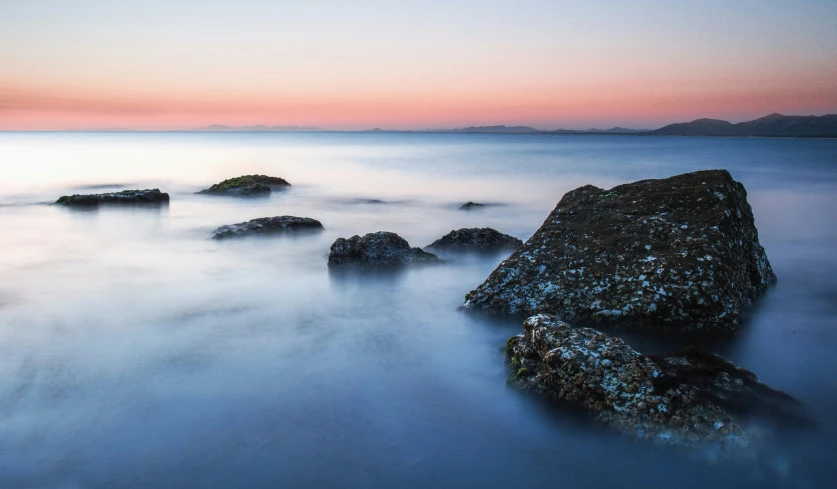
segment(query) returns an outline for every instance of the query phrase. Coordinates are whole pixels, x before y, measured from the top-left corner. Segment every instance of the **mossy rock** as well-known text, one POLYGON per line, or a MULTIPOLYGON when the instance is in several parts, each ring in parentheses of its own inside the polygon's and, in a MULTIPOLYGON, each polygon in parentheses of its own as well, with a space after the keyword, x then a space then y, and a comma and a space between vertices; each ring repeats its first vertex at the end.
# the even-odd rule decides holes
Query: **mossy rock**
POLYGON ((199 192, 201 194, 231 195, 238 196, 247 196, 266 195, 271 193, 272 188, 287 187, 291 185, 282 178, 262 175, 246 175, 238 177, 232 178, 225 180, 199 192))

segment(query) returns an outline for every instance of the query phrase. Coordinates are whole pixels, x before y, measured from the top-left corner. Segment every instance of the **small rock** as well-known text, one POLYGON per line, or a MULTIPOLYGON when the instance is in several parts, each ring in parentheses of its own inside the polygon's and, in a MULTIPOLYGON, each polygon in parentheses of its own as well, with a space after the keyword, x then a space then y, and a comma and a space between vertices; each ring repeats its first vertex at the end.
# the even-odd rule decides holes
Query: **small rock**
POLYGON ((170 199, 169 194, 161 192, 159 189, 146 189, 144 190, 126 190, 122 191, 97 194, 76 194, 69 196, 62 196, 54 203, 59 205, 76 206, 97 206, 101 204, 114 204, 118 205, 123 204, 161 204, 168 203, 170 199))
POLYGON ((329 267, 344 266, 359 266, 373 268, 393 267, 411 264, 441 262, 436 255, 424 251, 419 248, 412 248, 407 241, 393 232, 383 232, 369 233, 362 237, 356 235, 348 239, 339 238, 332 244, 328 262, 329 267))
POLYGON ((464 251, 468 250, 481 251, 495 251, 505 249, 514 249, 519 248, 523 244, 522 240, 509 235, 504 234, 490 228, 462 228, 464 229, 454 230, 426 247, 427 249, 464 251))
POLYGON ((469 201, 458 208, 461 210, 469 210, 486 207, 485 206, 485 204, 483 204, 472 202, 469 201))
POLYGON ((277 217, 269 217, 254 219, 249 221, 231 225, 222 226, 216 229, 212 237, 214 239, 222 239, 255 235, 274 234, 279 234, 305 230, 320 230, 324 229, 322 225, 319 221, 309 218, 305 218, 290 216, 279 216, 277 217))
POLYGON ((266 195, 271 193, 271 189, 282 189, 292 186, 287 181, 281 178, 262 175, 246 175, 225 180, 206 189, 196 192, 200 194, 227 195, 232 196, 249 196, 266 195))

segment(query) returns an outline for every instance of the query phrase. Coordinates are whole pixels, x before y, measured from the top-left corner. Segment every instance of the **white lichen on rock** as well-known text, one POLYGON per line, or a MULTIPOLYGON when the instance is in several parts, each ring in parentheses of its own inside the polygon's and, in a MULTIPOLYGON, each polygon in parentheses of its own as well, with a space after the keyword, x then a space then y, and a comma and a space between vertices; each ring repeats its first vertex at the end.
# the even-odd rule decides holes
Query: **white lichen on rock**
POLYGON ((515 386, 540 393, 553 399, 580 405, 614 430, 659 444, 695 447, 716 446, 732 453, 748 447, 753 437, 764 438, 762 431, 751 428, 751 419, 773 416, 782 420, 800 417, 797 403, 792 398, 761 383, 754 374, 718 356, 692 347, 664 356, 646 356, 636 351, 619 339, 590 328, 573 328, 555 316, 541 314, 526 319, 523 334, 510 338, 507 344, 506 357, 513 373, 510 382, 515 386))
POLYGON ((647 180, 619 186, 606 191, 592 186, 582 187, 566 194, 541 227, 520 249, 501 263, 482 285, 470 293, 465 307, 515 314, 551 313, 569 321, 607 321, 629 326, 659 326, 692 329, 738 330, 747 307, 776 280, 759 238, 744 187, 722 169, 681 175, 661 180, 647 180))

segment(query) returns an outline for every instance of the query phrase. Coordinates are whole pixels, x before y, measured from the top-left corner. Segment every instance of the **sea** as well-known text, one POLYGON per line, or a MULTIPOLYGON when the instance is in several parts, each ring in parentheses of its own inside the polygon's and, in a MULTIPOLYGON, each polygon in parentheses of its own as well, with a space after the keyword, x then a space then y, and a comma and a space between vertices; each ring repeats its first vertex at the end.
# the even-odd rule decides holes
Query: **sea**
POLYGON ((837 140, 628 136, 381 133, 0 132, 0 488, 540 488, 661 487, 820 488, 837 484, 837 140), (726 169, 746 187, 761 239, 778 279, 737 335, 726 338, 615 330, 640 352, 665 353, 696 343, 755 372, 763 382, 798 399, 814 426, 793 431, 770 453, 745 463, 659 447, 610 432, 572 406, 552 403, 508 386, 502 348, 509 337, 522 331, 522 318, 459 311, 465 294, 480 284, 507 255, 442 255, 446 263, 378 273, 330 272, 326 261, 334 239, 388 230, 422 248, 455 228, 490 227, 526 240, 537 230, 565 192, 586 184, 604 187, 718 167, 726 169), (321 220, 322 233, 217 241, 209 238, 218 226, 283 214, 321 220), (82 210, 51 205, 61 195, 157 187, 171 196, 169 206, 109 207, 82 210), (250 173, 284 177, 293 187, 265 198, 241 199, 194 193, 224 179, 250 173), (491 205, 466 212, 458 208, 468 201, 491 205))

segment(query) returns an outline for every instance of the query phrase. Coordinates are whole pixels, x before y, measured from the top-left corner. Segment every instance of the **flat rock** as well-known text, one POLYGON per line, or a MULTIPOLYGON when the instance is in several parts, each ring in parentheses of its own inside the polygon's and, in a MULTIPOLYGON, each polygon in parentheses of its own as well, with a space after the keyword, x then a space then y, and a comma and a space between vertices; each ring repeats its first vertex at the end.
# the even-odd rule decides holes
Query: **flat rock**
POLYGON ((72 206, 97 206, 101 204, 113 205, 128 204, 157 204, 168 203, 170 199, 169 194, 162 192, 158 189, 146 189, 142 190, 125 190, 117 192, 113 192, 97 194, 76 194, 68 196, 62 196, 54 204, 72 206))
POLYGON ((318 221, 314 219, 290 216, 278 216, 254 219, 249 221, 236 224, 222 226, 216 229, 212 237, 214 239, 223 239, 256 235, 279 234, 308 230, 313 231, 324 229, 322 224, 318 221))
POLYGON ((206 189, 202 190, 196 193, 203 194, 226 195, 235 196, 254 196, 270 194, 272 189, 286 188, 292 186, 287 181, 281 178, 262 175, 246 175, 225 180, 206 189))
POLYGON ((511 314, 551 313, 564 320, 588 323, 606 321, 625 326, 736 331, 749 307, 776 279, 759 238, 745 190, 725 169, 695 172, 659 180, 645 180, 604 190, 591 186, 581 187, 566 194, 536 233, 519 249, 496 268, 484 283, 470 293, 464 306, 511 314))
POLYGON ((718 356, 692 347, 663 356, 647 356, 639 353, 619 339, 590 328, 573 328, 551 315, 536 315, 524 321, 524 333, 511 338, 507 344, 506 358, 512 369, 511 385, 545 395, 554 400, 577 404, 616 431, 660 444, 694 447, 718 447, 727 452, 736 452, 767 441, 774 435, 770 428, 790 428, 789 421, 808 422, 794 398, 761 383, 754 374, 718 356))
POLYGON ((483 252, 496 251, 506 249, 516 249, 523 245, 523 241, 510 235, 504 234, 490 228, 462 228, 464 229, 454 230, 426 247, 427 249, 442 250, 467 251, 479 251, 483 252))
POLYGON ((384 267, 394 267, 412 264, 440 262, 436 255, 424 251, 419 248, 410 247, 409 243, 395 233, 381 231, 368 234, 362 237, 356 235, 348 239, 339 238, 332 244, 328 261, 328 265, 332 267, 343 266, 357 266, 373 268, 384 267))
POLYGON ((469 210, 481 208, 483 208, 487 205, 484 204, 472 202, 469 201, 459 207, 459 210, 469 210))

